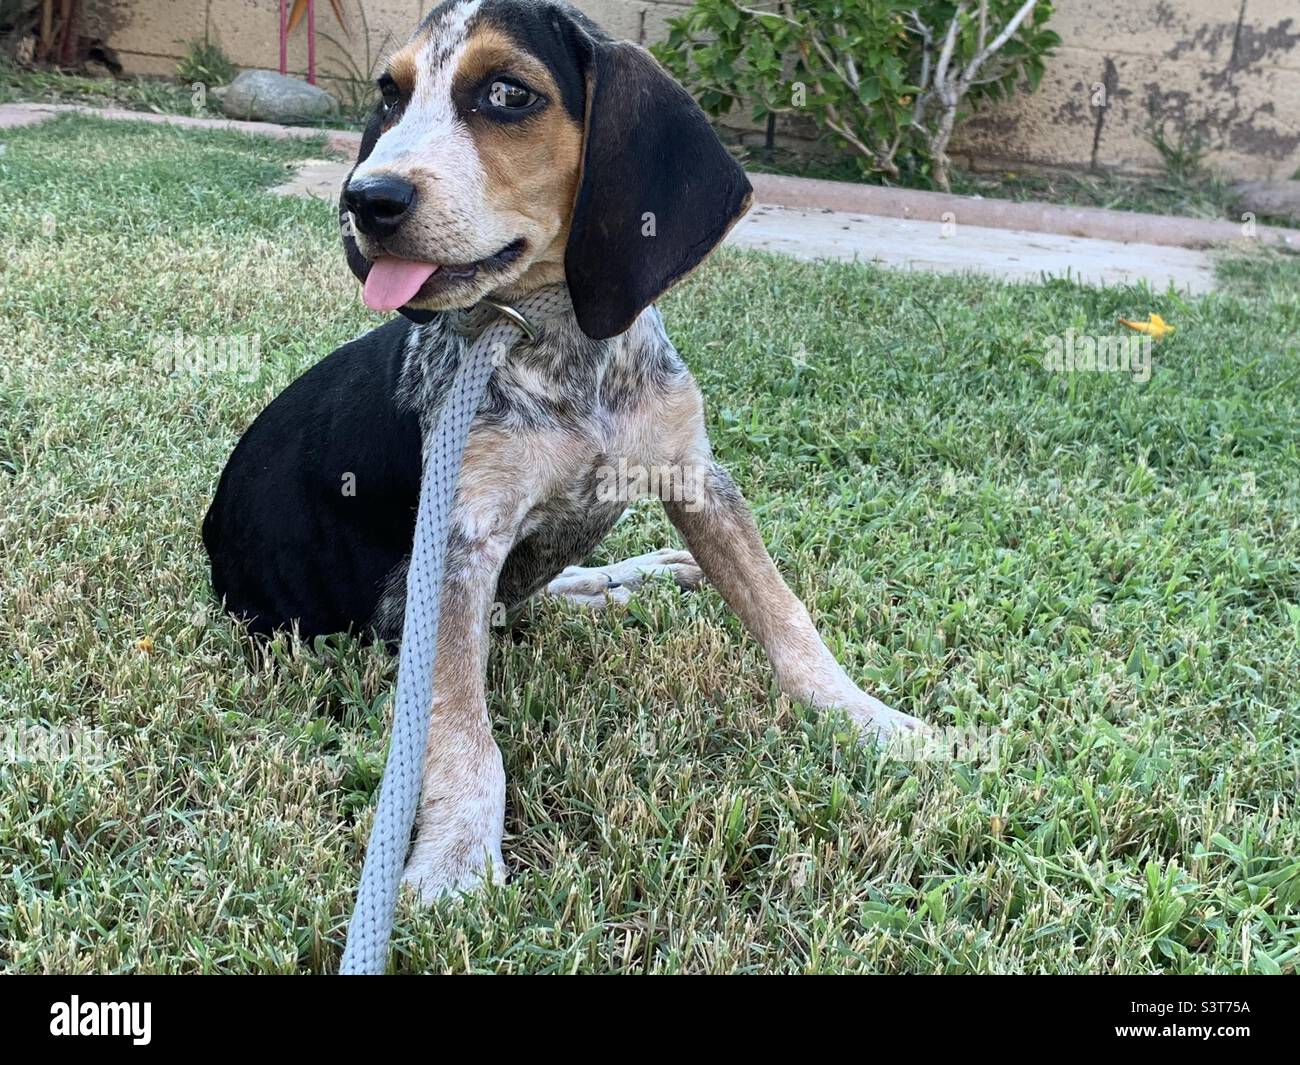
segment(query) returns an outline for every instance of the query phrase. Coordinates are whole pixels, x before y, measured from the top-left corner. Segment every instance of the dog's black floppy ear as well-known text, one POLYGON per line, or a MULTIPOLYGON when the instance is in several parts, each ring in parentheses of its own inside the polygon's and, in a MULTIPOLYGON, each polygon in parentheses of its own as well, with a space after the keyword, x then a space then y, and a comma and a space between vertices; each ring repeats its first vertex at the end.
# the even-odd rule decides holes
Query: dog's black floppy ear
MULTIPOLYGON (((363 132, 358 156, 341 189, 338 209, 341 236, 347 263, 352 273, 364 284, 372 265, 359 251, 352 228, 350 216, 343 199, 343 192, 356 169, 372 152, 382 132, 380 111, 376 108, 363 132)), ((401 308, 398 312, 418 323, 430 321, 435 316, 432 311, 401 308)))
POLYGON ((747 209, 752 189, 742 168, 721 144, 698 105, 645 50, 631 43, 589 39, 586 123, 582 175, 573 210, 565 257, 566 276, 579 326, 590 338, 603 339, 625 332, 644 308, 703 260, 747 209))

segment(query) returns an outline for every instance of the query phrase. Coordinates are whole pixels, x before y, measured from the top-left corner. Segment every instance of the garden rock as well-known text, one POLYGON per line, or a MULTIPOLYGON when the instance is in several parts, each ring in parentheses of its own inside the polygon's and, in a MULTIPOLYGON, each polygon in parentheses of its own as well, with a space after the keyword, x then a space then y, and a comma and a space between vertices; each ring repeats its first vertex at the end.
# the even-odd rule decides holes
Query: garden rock
POLYGON ((297 120, 325 118, 337 111, 337 103, 331 94, 296 78, 265 70, 248 70, 240 73, 227 88, 220 103, 223 112, 230 117, 280 123, 290 123, 297 120))

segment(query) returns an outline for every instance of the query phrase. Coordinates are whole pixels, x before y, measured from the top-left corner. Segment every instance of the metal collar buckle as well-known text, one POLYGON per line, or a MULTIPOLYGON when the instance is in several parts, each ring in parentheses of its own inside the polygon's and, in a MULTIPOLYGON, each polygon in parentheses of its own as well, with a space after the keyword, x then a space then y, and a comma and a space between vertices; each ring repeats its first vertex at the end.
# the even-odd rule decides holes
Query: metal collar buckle
POLYGON ((493 308, 501 315, 517 325, 530 341, 535 341, 537 336, 537 329, 519 310, 507 304, 485 297, 480 302, 493 308))

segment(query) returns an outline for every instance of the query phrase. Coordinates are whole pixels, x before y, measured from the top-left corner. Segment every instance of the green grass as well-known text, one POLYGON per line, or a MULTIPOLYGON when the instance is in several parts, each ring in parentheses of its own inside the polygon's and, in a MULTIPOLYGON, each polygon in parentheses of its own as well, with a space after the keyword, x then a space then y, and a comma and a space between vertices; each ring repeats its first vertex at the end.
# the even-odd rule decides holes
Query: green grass
MULTIPOLYGON (((1025 285, 811 264, 724 253, 663 302, 670 330, 703 385, 716 450, 748 493, 778 563, 851 673, 887 701, 934 723, 1004 729, 999 768, 898 762, 847 743, 844 726, 776 696, 765 661, 714 592, 651 586, 628 608, 595 617, 561 604, 532 605, 514 631, 493 638, 489 703, 508 772, 507 886, 426 912, 404 905, 396 938, 399 969, 464 971, 1293 972, 1300 957, 1300 694, 1300 301, 1293 260, 1234 265, 1228 291, 1194 300, 1144 290, 1025 285), (1053 375, 1040 368, 1046 335, 1115 332, 1115 319, 1156 311, 1174 325, 1144 386, 1121 374, 1053 375)), ((377 320, 360 306, 326 205, 263 195, 292 156, 315 146, 77 119, 9 132, 0 178, 8 222, 0 236, 0 718, 102 728, 110 740, 107 764, 6 760, 0 768, 0 966, 21 971, 321 971, 336 967, 383 757, 394 664, 377 649, 341 639, 310 649, 281 640, 261 655, 211 603, 198 526, 231 445, 259 410, 309 364, 377 320), (151 339, 178 330, 198 336, 259 334, 263 365, 257 380, 154 372, 151 339)), ((610 559, 675 542, 662 513, 641 504, 600 549, 610 559)))
MULTIPOLYGON (((1242 215, 1230 181, 1203 169, 1187 176, 1163 175, 1127 175, 1109 172, 1092 173, 1034 172, 981 172, 959 171, 954 175, 952 192, 963 195, 979 195, 993 198, 1054 203, 1202 219, 1242 222, 1242 215)), ((1255 219, 1259 224, 1300 228, 1300 221, 1291 218, 1266 216, 1255 219)))
POLYGON ((190 87, 172 79, 140 76, 112 77, 95 77, 40 68, 21 66, 0 54, 0 104, 17 102, 72 103, 164 113, 193 114, 190 87))

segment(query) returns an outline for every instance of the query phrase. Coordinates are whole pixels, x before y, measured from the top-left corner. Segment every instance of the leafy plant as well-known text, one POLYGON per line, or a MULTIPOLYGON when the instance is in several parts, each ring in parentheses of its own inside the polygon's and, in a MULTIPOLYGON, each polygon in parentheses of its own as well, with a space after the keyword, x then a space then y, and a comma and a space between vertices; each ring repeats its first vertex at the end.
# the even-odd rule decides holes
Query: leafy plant
MULTIPOLYGON (((358 0, 356 6, 361 28, 360 37, 363 47, 363 53, 359 60, 336 38, 320 30, 317 35, 334 47, 342 62, 330 76, 336 82, 336 93, 340 98, 342 111, 352 122, 363 121, 375 103, 375 75, 378 64, 387 52, 392 39, 391 33, 386 33, 378 49, 372 49, 369 24, 363 3, 358 0)), ((341 8, 335 5, 335 14, 345 33, 350 34, 341 8)))
POLYGON ((177 63, 177 77, 186 84, 201 83, 209 87, 229 84, 238 70, 217 41, 197 39, 190 42, 186 53, 177 63))
POLYGON ((1184 119, 1163 114, 1157 97, 1153 92, 1147 100, 1148 120, 1146 130, 1147 138, 1160 156, 1166 172, 1171 179, 1180 182, 1198 182, 1205 178, 1204 160, 1207 148, 1201 131, 1184 119), (1175 140, 1167 132, 1167 127, 1172 119, 1175 129, 1175 140))
POLYGON ((78 45, 81 40, 81 0, 0 0, 0 42, 6 51, 23 63, 34 61, 41 64, 71 66, 76 64, 78 45))
POLYGON ((974 7, 966 0, 928 5, 928 20, 919 8, 909 11, 908 19, 921 42, 921 65, 912 123, 924 138, 935 182, 948 191, 950 162, 946 151, 956 122, 967 98, 999 98, 1009 93, 1023 76, 1030 90, 1036 89, 1044 71, 1044 57, 1061 42, 1058 35, 1044 27, 1053 10, 1046 0, 979 0, 974 7))
POLYGON ((698 0, 686 14, 669 22, 670 35, 654 52, 670 71, 693 88, 704 110, 718 118, 749 102, 756 122, 773 113, 805 112, 854 152, 864 170, 898 180, 902 165, 927 172, 942 189, 949 186, 947 146, 958 116, 980 98, 1006 95, 1023 77, 1033 89, 1042 77, 1044 58, 1060 39, 1044 26, 1052 11, 1049 0, 861 0, 766 0, 760 8, 744 6, 739 0, 698 0))
POLYGON ((40 25, 40 15, 39 6, 29 0, 0 0, 0 52, 10 57, 15 54, 24 40, 40 25))

